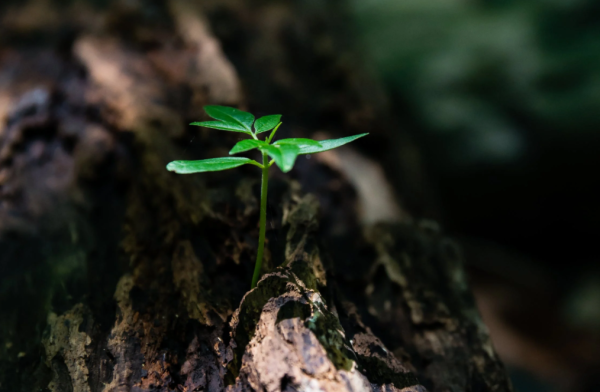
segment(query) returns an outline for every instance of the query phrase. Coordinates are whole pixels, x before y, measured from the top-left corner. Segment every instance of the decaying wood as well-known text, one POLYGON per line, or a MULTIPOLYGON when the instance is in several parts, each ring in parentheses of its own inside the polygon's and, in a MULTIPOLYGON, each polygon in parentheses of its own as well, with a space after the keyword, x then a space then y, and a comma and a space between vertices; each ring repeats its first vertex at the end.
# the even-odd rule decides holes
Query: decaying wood
MULTIPOLYGON (((305 63, 292 62, 302 42, 336 42, 321 22, 325 16, 292 4, 253 4, 235 1, 195 4, 182 0, 170 0, 148 8, 134 2, 96 10, 76 2, 60 12, 81 15, 66 22, 72 31, 66 42, 25 48, 20 42, 32 32, 56 34, 53 20, 62 18, 39 1, 12 7, 2 29, 7 38, 0 48, 0 234, 1 257, 0 390, 5 391, 405 391, 508 391, 512 390, 478 314, 464 274, 460 249, 431 222, 414 220, 398 196, 419 194, 417 161, 403 158, 395 163, 407 179, 385 184, 386 169, 357 151, 299 161, 292 180, 274 174, 271 186, 265 274, 255 289, 248 291, 256 251, 259 183, 252 166, 215 174, 178 176, 164 170, 169 160, 224 156, 238 136, 184 126, 191 120, 203 119, 202 105, 223 104, 289 113, 289 133, 306 136, 315 120, 323 120, 320 131, 352 133, 370 123, 375 142, 364 150, 399 141, 386 114, 381 92, 358 89, 356 71, 341 65, 331 49, 304 51, 305 63), (38 8, 48 18, 25 28, 17 16, 38 8), (376 204, 365 202, 379 183, 384 190, 376 204), (342 160, 365 163, 350 173, 342 160), (247 45, 242 50, 232 43, 231 33, 247 45)), ((381 157, 384 166, 393 152, 410 152, 410 144, 381 157)))

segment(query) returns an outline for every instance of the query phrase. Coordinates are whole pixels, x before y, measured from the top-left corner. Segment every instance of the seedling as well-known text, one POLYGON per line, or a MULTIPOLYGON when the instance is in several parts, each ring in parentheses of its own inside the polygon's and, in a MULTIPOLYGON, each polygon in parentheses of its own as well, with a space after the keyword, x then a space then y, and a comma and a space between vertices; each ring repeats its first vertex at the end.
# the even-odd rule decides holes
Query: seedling
POLYGON ((274 163, 285 173, 289 172, 293 167, 298 155, 310 154, 322 152, 336 148, 367 135, 367 133, 336 139, 319 141, 303 138, 295 138, 283 139, 273 142, 274 137, 281 124, 281 115, 269 115, 257 119, 251 114, 234 108, 221 106, 204 106, 206 113, 217 121, 194 122, 189 125, 201 126, 226 131, 243 133, 251 137, 237 143, 228 154, 232 155, 256 149, 262 153, 262 164, 249 158, 243 157, 228 157, 191 161, 172 161, 167 166, 167 170, 182 174, 225 170, 248 164, 259 167, 262 171, 262 179, 259 230, 259 240, 255 267, 251 287, 255 287, 259 279, 262 265, 266 227, 266 213, 269 169, 274 163), (270 131, 270 135, 263 140, 259 139, 258 135, 270 131))

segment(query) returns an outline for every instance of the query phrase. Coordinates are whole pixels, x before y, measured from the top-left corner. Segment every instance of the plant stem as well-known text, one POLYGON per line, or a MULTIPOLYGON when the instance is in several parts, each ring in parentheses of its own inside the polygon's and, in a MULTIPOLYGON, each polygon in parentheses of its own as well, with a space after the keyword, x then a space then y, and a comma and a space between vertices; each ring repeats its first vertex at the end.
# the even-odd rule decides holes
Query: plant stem
POLYGON ((277 126, 275 127, 266 141, 270 144, 275 134, 282 123, 283 122, 279 122, 277 126))
POLYGON ((267 154, 263 152, 263 163, 262 176, 261 197, 260 216, 259 225, 259 239, 258 248, 254 272, 252 280, 251 288, 255 288, 259 279, 262 266, 264 248, 266 229, 266 215, 267 201, 268 181, 269 167, 267 154))

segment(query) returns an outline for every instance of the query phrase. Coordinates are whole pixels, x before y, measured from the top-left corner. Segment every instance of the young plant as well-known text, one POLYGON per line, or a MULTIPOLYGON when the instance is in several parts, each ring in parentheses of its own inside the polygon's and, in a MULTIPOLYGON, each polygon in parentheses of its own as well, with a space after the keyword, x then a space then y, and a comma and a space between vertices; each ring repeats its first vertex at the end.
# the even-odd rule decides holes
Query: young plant
POLYGON ((292 169, 298 155, 318 153, 336 148, 367 135, 367 133, 336 139, 317 141, 311 139, 297 138, 283 139, 273 142, 273 138, 281 124, 281 115, 269 115, 257 119, 251 114, 234 108, 221 106, 204 106, 206 113, 216 121, 195 122, 190 124, 220 130, 244 133, 250 137, 237 143, 228 154, 232 155, 257 149, 262 153, 262 164, 249 158, 243 157, 228 157, 191 161, 173 161, 166 166, 167 170, 182 174, 225 170, 248 164, 256 166, 262 170, 262 179, 259 230, 259 240, 256 261, 251 287, 254 288, 259 280, 262 265, 266 228, 266 213, 269 169, 274 163, 285 173, 292 169), (270 131, 270 135, 263 140, 259 140, 259 134, 270 131))

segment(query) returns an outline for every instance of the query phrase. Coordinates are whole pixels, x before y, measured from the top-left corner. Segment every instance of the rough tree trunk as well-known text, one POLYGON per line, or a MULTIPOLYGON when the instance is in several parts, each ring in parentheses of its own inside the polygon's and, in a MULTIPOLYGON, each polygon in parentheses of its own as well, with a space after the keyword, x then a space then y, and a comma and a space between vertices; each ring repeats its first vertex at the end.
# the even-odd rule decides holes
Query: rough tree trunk
POLYGON ((314 9, 304 2, 204 1, 175 0, 160 2, 125 2, 103 7, 77 2, 53 8, 48 0, 3 5, 0 33, 0 390, 5 391, 398 391, 511 391, 511 387, 478 314, 466 281, 459 249, 432 222, 415 220, 410 214, 428 209, 415 151, 389 117, 383 96, 339 46, 345 40, 331 33, 329 16, 341 12, 337 2, 314 9), (257 288, 248 292, 257 243, 259 174, 254 166, 213 174, 181 176, 167 172, 164 165, 172 159, 198 159, 225 155, 238 136, 184 125, 205 118, 201 109, 204 104, 234 105, 261 114, 284 113, 282 136, 347 135, 367 130, 373 134, 361 146, 300 160, 290 179, 274 171, 269 196, 269 228, 264 275, 257 288))

